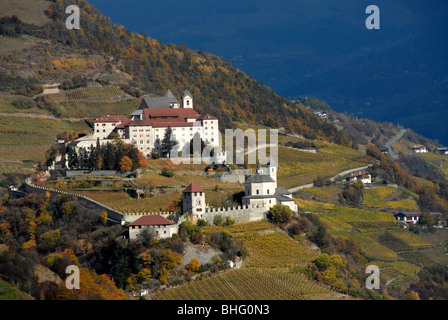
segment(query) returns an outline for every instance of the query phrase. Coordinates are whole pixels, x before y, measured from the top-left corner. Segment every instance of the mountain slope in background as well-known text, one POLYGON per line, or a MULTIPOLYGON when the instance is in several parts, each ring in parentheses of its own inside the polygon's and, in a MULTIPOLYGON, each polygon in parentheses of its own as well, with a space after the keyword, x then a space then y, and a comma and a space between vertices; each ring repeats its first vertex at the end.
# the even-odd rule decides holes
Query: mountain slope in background
POLYGON ((369 30, 365 28, 366 8, 372 2, 352 0, 339 1, 325 0, 312 1, 272 0, 214 1, 199 0, 187 2, 176 0, 157 1, 137 0, 92 0, 92 2, 116 23, 125 25, 131 30, 145 33, 164 42, 184 43, 190 48, 207 51, 231 60, 233 65, 267 85, 285 97, 311 96, 324 100, 337 111, 342 111, 379 121, 390 121, 412 128, 419 133, 448 144, 448 130, 445 124, 448 117, 448 101, 447 88, 448 56, 447 31, 448 3, 442 0, 418 1, 395 0, 378 3, 381 14, 381 30, 369 30))

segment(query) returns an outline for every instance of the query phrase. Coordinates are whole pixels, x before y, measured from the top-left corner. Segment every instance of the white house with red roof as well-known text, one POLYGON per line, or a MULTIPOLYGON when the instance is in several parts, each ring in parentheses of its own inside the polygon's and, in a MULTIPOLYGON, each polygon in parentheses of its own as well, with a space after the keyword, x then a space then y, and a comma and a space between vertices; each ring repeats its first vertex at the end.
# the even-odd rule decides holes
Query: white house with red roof
POLYGON ((415 153, 426 153, 428 152, 427 148, 423 145, 416 145, 409 148, 415 153))
POLYGON ((131 113, 130 118, 123 116, 116 116, 104 115, 98 118, 94 122, 94 132, 73 144, 77 149, 83 147, 87 149, 92 145, 95 145, 98 139, 102 144, 111 140, 113 132, 125 142, 134 144, 145 156, 149 156, 154 153, 161 153, 161 143, 168 127, 172 127, 172 139, 175 139, 179 144, 178 150, 181 151, 186 146, 197 133, 205 143, 214 146, 219 146, 219 120, 215 117, 209 114, 200 114, 194 110, 193 97, 191 93, 186 89, 182 96, 182 104, 177 100, 169 89, 163 97, 148 97, 144 98, 138 110, 131 113))
POLYGON ((169 238, 178 233, 178 225, 174 222, 160 215, 146 215, 141 217, 129 224, 129 238, 132 240, 137 238, 138 234, 146 230, 159 238, 169 238))
POLYGON ((346 179, 350 182, 355 182, 360 181, 364 184, 371 184, 372 182, 371 178, 371 174, 366 171, 357 171, 352 173, 351 173, 349 177, 346 179))

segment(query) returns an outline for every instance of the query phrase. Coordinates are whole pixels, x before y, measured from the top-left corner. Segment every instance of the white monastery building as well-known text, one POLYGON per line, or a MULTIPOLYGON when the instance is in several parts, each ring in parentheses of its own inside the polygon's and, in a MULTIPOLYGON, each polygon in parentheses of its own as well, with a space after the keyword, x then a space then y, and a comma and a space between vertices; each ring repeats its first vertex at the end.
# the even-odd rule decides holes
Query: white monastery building
POLYGON ((297 205, 292 198, 292 194, 287 189, 277 186, 277 167, 272 158, 268 163, 266 168, 264 168, 260 165, 258 165, 257 172, 249 177, 245 182, 245 195, 242 199, 242 205, 251 208, 264 208, 268 210, 276 204, 286 205, 294 212, 298 211, 297 205))
POLYGON ((219 146, 219 120, 215 117, 209 114, 199 114, 193 108, 193 97, 189 90, 185 90, 182 96, 182 104, 178 101, 169 89, 163 97, 148 97, 144 98, 138 110, 131 113, 130 118, 123 116, 114 116, 104 115, 98 118, 94 122, 94 133, 77 139, 73 144, 77 150, 83 147, 88 150, 92 145, 96 145, 98 140, 102 145, 111 141, 114 136, 121 138, 124 142, 134 144, 145 156, 149 156, 154 153, 160 153, 161 142, 164 138, 166 129, 171 126, 172 132, 172 136, 179 144, 178 150, 181 151, 187 142, 188 143, 197 133, 205 143, 212 146, 219 146))

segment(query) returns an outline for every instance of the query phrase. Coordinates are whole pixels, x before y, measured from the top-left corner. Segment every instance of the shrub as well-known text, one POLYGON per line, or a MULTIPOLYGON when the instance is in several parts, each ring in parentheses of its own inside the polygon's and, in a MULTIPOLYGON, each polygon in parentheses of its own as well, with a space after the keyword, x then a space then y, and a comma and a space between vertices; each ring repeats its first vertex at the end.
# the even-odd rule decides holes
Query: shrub
POLYGON ((288 206, 276 204, 268 212, 267 217, 270 221, 278 225, 285 224, 290 222, 292 218, 292 211, 288 206))
POLYGON ((175 174, 173 169, 165 168, 163 168, 161 174, 162 176, 169 177, 173 177, 175 174))
POLYGON ((214 225, 216 226, 220 226, 222 225, 224 221, 222 216, 218 214, 218 215, 215 216, 213 222, 214 225))
POLYGON ((206 220, 202 219, 198 219, 197 224, 196 222, 197 226, 201 227, 205 226, 209 226, 210 225, 206 220))
POLYGON ((191 242, 194 244, 201 244, 202 242, 203 237, 202 233, 195 232, 191 237, 191 242))
POLYGON ((230 226, 234 224, 235 222, 236 221, 232 220, 230 216, 227 216, 226 219, 225 224, 226 226, 230 226))

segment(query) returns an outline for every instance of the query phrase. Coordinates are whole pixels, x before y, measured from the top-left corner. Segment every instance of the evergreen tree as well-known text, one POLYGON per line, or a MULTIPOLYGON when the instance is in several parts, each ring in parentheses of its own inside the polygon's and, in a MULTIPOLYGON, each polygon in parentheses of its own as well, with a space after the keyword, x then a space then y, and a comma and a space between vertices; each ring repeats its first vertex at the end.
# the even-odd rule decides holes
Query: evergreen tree
POLYGON ((173 149, 177 151, 177 146, 178 142, 174 139, 173 135, 173 131, 171 127, 170 126, 165 130, 165 134, 161 144, 161 153, 162 157, 166 157, 170 154, 173 149))

